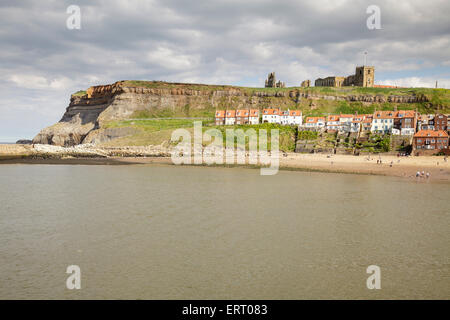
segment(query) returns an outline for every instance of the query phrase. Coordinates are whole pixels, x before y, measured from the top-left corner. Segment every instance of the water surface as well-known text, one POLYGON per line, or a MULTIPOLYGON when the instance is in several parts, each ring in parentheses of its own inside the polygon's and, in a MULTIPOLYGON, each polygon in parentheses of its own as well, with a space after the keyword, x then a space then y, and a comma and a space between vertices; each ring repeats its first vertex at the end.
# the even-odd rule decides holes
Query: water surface
POLYGON ((422 183, 390 177, 296 172, 280 172, 274 176, 261 176, 255 169, 153 166, 0 165, 0 299, 79 299, 84 298, 161 299, 331 299, 450 298, 450 240, 449 185, 442 183, 422 183), (373 264, 380 266, 382 275, 382 290, 368 290, 366 286, 366 267, 373 264), (82 274, 81 290, 66 290, 66 267, 74 264, 80 266, 82 274))

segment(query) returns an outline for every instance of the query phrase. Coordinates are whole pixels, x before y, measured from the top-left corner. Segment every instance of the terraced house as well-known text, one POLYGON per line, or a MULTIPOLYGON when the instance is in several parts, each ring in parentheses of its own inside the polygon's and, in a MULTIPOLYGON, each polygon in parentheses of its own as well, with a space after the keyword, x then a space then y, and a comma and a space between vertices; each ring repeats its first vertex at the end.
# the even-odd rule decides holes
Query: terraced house
POLYGON ((307 117, 303 125, 304 128, 308 129, 321 130, 325 129, 326 125, 326 121, 325 117, 307 117))
POLYGON ((234 110, 227 110, 225 116, 225 125, 234 125, 236 122, 236 111, 234 110))
POLYGON ((440 152, 448 154, 449 149, 449 137, 447 132, 442 130, 437 131, 433 130, 421 130, 415 134, 413 138, 413 151, 417 155, 430 154, 434 154, 440 152))
POLYGON ((326 121, 326 128, 328 132, 335 132, 339 131, 339 124, 340 126, 339 116, 337 115, 328 115, 326 121))
POLYGON ((394 125, 394 111, 375 111, 373 117, 371 128, 371 132, 376 133, 387 134, 391 133, 392 129, 394 125))
POLYGON ((394 126, 392 130, 392 134, 403 135, 414 135, 416 131, 418 116, 417 112, 413 110, 401 110, 395 112, 394 117, 394 126))
POLYGON ((225 125, 225 115, 226 111, 222 110, 217 110, 215 116, 215 125, 225 125))
POLYGON ((262 115, 262 123, 281 123, 281 119, 280 116, 281 110, 277 109, 267 108, 269 109, 264 109, 262 115))
POLYGON ((249 114, 250 114, 249 110, 236 110, 236 121, 235 123, 239 125, 248 124, 249 122, 249 114))

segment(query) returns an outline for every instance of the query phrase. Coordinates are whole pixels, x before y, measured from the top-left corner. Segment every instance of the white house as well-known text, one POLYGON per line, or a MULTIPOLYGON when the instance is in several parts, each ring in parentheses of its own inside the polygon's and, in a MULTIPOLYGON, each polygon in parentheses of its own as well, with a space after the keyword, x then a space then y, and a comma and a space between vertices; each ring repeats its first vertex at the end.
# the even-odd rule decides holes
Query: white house
POLYGON ((289 112, 288 124, 293 125, 301 126, 303 122, 302 113, 300 110, 288 110, 289 112))
POLYGON ((394 125, 394 111, 375 111, 373 117, 371 129, 371 132, 376 133, 385 133, 383 134, 391 133, 394 125))
POLYGON ((257 109, 250 109, 249 122, 249 124, 259 124, 259 110, 257 109))
POLYGON ((345 114, 340 114, 339 119, 339 131, 341 132, 345 132, 347 133, 351 131, 351 128, 353 119, 353 115, 345 114))
POLYGON ((326 128, 329 131, 338 131, 340 123, 338 115, 330 115, 327 117, 326 128))
POLYGON ((278 109, 265 109, 263 110, 262 121, 264 123, 281 123, 280 114, 280 110, 278 109))
POLYGON ((280 111, 280 123, 283 125, 288 125, 289 123, 289 111, 280 111))
POLYGON ((324 129, 325 127, 325 117, 307 117, 303 125, 303 127, 313 129, 324 129))
POLYGON ((227 110, 225 116, 225 125, 234 125, 236 122, 236 111, 234 110, 227 110))
POLYGON ((364 116, 359 116, 357 115, 353 117, 353 119, 351 123, 350 132, 353 133, 357 133, 361 131, 362 129, 362 125, 365 118, 364 116))

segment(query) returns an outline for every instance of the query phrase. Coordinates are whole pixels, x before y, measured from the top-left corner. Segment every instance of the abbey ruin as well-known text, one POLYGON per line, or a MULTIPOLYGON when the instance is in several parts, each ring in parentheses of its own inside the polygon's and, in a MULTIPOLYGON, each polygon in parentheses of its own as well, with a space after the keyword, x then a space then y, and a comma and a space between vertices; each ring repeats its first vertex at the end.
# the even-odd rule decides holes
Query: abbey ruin
POLYGON ((266 88, 269 87, 283 88, 285 87, 285 83, 280 81, 276 82, 276 79, 275 72, 271 72, 270 74, 269 72, 268 78, 265 82, 265 86, 266 88))
POLYGON ((374 87, 374 66, 359 66, 361 67, 356 67, 355 74, 346 77, 332 76, 325 78, 319 78, 315 80, 315 86, 325 86, 336 87, 349 86, 374 87))

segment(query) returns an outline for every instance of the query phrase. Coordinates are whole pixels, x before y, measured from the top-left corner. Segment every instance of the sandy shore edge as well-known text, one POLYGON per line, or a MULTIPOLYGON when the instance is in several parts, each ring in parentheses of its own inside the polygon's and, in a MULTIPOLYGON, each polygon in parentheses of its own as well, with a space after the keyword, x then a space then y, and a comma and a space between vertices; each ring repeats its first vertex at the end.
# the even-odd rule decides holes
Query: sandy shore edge
MULTIPOLYGON (((415 176, 417 171, 431 174, 429 178, 418 178, 425 180, 450 182, 450 161, 445 161, 443 157, 438 156, 422 157, 401 157, 382 155, 363 156, 341 155, 309 154, 297 154, 293 153, 280 157, 279 170, 336 173, 357 174, 391 176, 401 177, 409 179, 417 179, 415 176)), ((170 157, 166 156, 128 157, 47 157, 48 158, 23 155, 0 155, 0 164, 37 164, 60 165, 174 165, 170 157)), ((194 166, 213 167, 230 167, 253 168, 260 168, 260 165, 240 164, 222 164, 209 165, 203 164, 194 166)))

